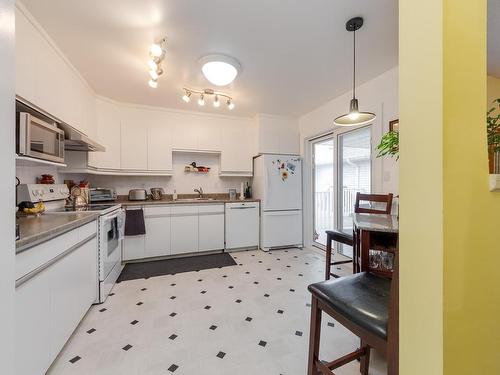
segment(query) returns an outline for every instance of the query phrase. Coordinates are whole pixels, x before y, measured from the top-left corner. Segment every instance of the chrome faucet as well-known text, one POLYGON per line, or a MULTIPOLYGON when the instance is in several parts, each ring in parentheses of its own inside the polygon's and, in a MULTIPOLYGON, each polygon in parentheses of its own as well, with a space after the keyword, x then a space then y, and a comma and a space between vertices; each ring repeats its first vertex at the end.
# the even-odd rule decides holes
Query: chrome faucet
POLYGON ((202 187, 199 187, 199 189, 194 189, 194 192, 198 193, 199 195, 200 200, 202 197, 203 199, 203 191, 202 187))

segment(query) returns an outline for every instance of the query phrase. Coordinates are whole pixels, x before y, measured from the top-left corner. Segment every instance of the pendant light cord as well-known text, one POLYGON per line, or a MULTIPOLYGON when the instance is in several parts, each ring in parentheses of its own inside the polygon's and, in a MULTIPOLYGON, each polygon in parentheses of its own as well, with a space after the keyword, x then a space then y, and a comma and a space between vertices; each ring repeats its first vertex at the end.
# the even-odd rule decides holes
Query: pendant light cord
POLYGON ((355 95, 356 85, 356 25, 354 26, 353 37, 354 41, 353 46, 353 99, 357 98, 356 97, 355 95))

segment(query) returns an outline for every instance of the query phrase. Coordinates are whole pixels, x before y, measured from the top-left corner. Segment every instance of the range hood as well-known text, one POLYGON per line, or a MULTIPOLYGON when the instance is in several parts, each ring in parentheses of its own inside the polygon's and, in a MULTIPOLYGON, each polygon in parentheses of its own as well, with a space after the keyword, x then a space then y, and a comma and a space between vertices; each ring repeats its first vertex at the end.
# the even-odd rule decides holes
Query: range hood
POLYGON ((63 129, 65 133, 65 149, 73 151, 89 151, 94 152, 98 151, 102 152, 105 151, 105 147, 89 138, 89 137, 70 126, 61 122, 58 126, 63 129))

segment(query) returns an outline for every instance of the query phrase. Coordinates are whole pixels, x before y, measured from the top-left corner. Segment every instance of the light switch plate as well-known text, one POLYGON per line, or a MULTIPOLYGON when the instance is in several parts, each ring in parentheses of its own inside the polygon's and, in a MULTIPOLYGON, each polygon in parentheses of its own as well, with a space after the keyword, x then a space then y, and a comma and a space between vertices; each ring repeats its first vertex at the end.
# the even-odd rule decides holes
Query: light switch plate
POLYGON ((500 191, 500 174, 490 174, 489 177, 489 183, 490 191, 500 191))

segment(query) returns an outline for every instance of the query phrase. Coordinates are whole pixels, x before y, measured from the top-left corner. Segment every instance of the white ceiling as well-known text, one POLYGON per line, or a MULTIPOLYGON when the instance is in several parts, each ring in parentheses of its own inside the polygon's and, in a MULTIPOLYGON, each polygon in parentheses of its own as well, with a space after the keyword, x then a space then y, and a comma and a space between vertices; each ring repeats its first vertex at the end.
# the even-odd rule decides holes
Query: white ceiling
MULTIPOLYGON (((197 60, 207 53, 221 53, 230 55, 241 61, 242 73, 231 86, 224 90, 234 97, 236 106, 233 114, 248 116, 259 112, 295 116, 303 114, 336 97, 350 89, 352 69, 352 34, 345 30, 345 20, 357 15, 365 17, 365 25, 358 33, 358 83, 364 82, 397 65, 398 45, 397 0, 253 0, 249 1, 239 0, 105 0, 21 0, 98 94, 120 101, 182 109, 199 110, 195 101, 187 104, 181 100, 182 87, 209 88, 210 84, 202 77, 197 60), (149 47, 153 40, 164 35, 168 36, 168 50, 164 64, 165 71, 156 90, 148 86, 147 60, 149 47)), ((229 114, 227 108, 214 109, 207 106, 202 110, 229 114)))
POLYGON ((488 74, 500 78, 500 0, 489 0, 488 3, 488 74))

